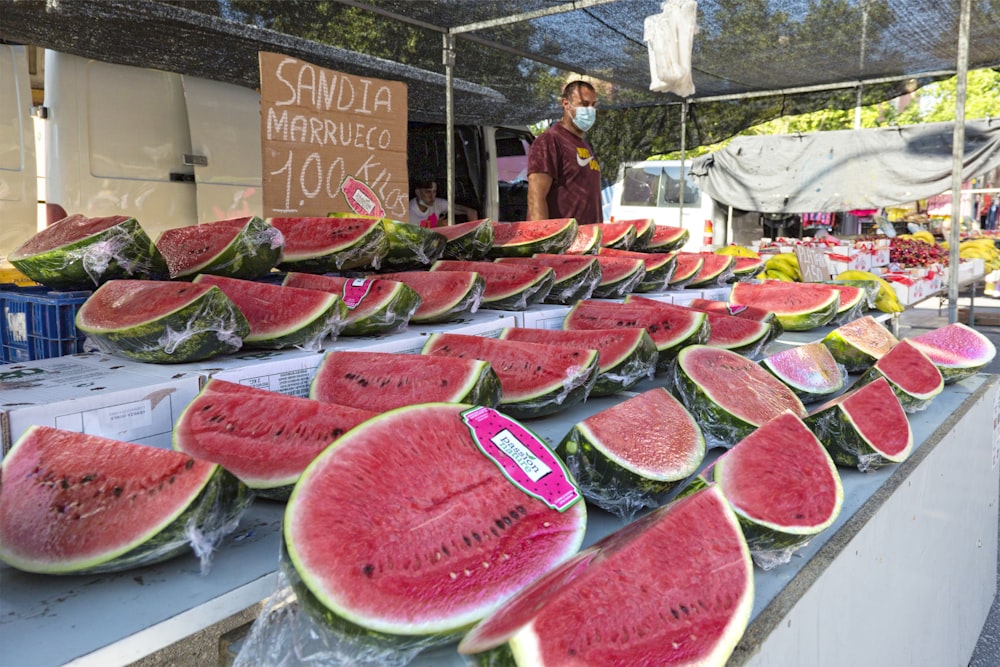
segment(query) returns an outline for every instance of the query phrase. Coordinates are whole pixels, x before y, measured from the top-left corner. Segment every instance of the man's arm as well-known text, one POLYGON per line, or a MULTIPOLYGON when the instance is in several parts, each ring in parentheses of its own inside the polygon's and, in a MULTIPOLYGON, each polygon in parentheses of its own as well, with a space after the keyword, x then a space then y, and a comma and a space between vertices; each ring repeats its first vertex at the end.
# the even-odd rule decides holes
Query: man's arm
POLYGON ((552 185, 553 181, 552 177, 548 174, 540 172, 537 172, 528 174, 528 220, 541 220, 549 218, 549 214, 547 201, 547 197, 552 185))

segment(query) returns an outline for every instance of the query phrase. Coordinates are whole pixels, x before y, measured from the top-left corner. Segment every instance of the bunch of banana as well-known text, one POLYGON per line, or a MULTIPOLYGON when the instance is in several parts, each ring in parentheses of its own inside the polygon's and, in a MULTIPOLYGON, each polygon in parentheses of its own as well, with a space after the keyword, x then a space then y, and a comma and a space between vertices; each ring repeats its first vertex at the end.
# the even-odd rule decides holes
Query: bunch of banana
POLYGON ((753 250, 744 246, 736 245, 728 245, 715 250, 715 254, 754 258, 756 259, 760 256, 753 250))
POLYGON ((896 238, 911 240, 918 240, 933 246, 937 243, 936 239, 932 233, 926 230, 921 230, 911 233, 898 234, 896 238))
POLYGON ((875 306, 879 311, 890 313, 903 311, 904 307, 899 301, 893 288, 888 282, 879 276, 867 271, 855 270, 847 270, 837 275, 835 280, 873 280, 879 282, 879 291, 875 306))
POLYGON ((961 242, 959 248, 959 256, 964 259, 971 259, 976 258, 984 260, 985 268, 986 272, 990 272, 995 270, 1000 269, 1000 250, 997 249, 992 238, 977 238, 965 240, 961 242))
POLYGON ((799 266, 797 256, 793 253, 781 253, 771 256, 765 263, 764 269, 758 277, 765 279, 779 280, 789 282, 801 282, 802 276, 799 266))

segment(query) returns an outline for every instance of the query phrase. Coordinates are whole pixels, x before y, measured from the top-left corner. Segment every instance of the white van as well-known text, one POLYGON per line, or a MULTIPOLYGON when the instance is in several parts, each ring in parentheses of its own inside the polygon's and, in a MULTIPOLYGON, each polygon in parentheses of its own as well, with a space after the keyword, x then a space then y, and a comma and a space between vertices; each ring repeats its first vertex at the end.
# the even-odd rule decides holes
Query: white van
POLYGON ((38 206, 35 136, 31 113, 32 101, 28 60, 26 46, 0 44, 0 222, 0 258, 37 231, 38 223, 37 204, 38 206))
POLYGON ((687 251, 697 251, 708 245, 717 247, 725 244, 726 210, 700 190, 696 181, 689 173, 690 163, 684 165, 684 182, 681 188, 681 161, 653 160, 622 164, 618 178, 612 188, 611 220, 651 218, 659 225, 682 226, 689 231, 690 237, 683 249, 687 251))

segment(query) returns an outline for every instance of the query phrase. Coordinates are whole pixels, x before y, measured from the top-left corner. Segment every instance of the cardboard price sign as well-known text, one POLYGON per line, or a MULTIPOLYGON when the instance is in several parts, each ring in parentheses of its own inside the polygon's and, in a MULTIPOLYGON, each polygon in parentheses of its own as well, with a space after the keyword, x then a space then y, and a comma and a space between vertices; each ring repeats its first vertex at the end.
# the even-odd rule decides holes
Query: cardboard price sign
POLYGON ((408 215, 407 132, 407 87, 403 83, 355 76, 320 67, 293 57, 260 51, 263 202, 264 216, 283 217, 324 216, 331 212, 344 212, 406 220, 408 215))
POLYGON ((822 282, 830 279, 829 269, 826 258, 826 251, 822 248, 816 247, 798 246, 794 251, 799 264, 799 268, 801 273, 803 282, 822 282))

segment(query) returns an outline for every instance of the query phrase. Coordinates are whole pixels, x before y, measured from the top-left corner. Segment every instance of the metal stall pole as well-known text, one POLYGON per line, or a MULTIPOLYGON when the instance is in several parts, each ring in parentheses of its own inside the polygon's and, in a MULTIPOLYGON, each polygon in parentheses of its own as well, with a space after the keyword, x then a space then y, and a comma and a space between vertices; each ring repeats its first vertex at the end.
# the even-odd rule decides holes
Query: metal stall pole
POLYGON ((680 227, 684 227, 683 215, 684 209, 685 162, 686 154, 686 129, 687 107, 688 103, 686 99, 682 102, 681 109, 681 158, 679 188, 679 223, 680 227))
POLYGON ((448 207, 446 224, 450 226, 454 224, 455 172, 454 122, 453 107, 453 82, 455 59, 455 36, 449 32, 443 34, 443 62, 446 72, 446 169, 447 197, 448 207))
MULTIPOLYGON (((957 304, 959 291, 958 276, 961 215, 961 186, 964 155, 965 129, 964 130, 968 61, 970 17, 970 0, 961 0, 959 26, 956 76, 957 80, 955 118, 953 137, 951 200, 951 227, 949 231, 948 323, 957 323, 957 304)), ((972 284, 972 301, 974 302, 975 283, 972 284)), ((972 308, 970 304, 970 318, 972 308)))

